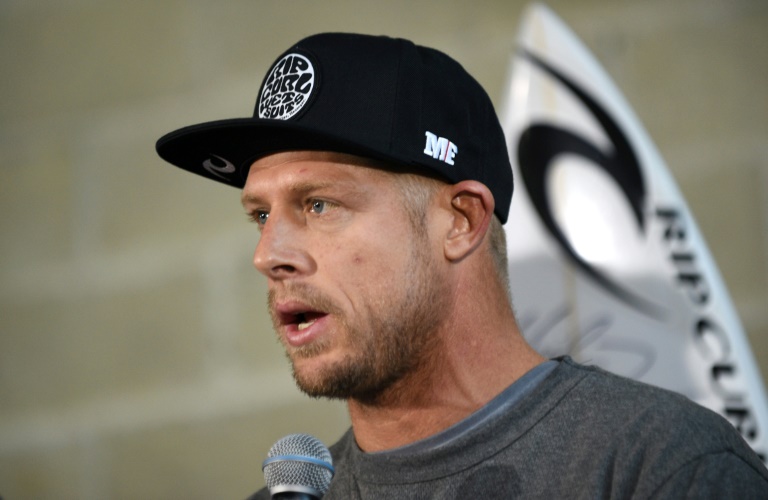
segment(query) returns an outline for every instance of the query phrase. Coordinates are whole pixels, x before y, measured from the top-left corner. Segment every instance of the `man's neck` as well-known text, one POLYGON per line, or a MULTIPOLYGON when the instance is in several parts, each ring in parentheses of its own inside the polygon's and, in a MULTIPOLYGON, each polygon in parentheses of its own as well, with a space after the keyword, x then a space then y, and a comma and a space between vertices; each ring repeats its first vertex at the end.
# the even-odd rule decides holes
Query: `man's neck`
POLYGON ((441 337, 443 341, 416 370, 400 380, 374 400, 348 400, 348 407, 357 444, 363 451, 374 452, 397 448, 436 434, 461 421, 482 407, 544 359, 527 345, 518 331, 511 314, 502 321, 496 321, 497 325, 483 324, 467 330, 466 325, 455 324, 450 333, 441 337))

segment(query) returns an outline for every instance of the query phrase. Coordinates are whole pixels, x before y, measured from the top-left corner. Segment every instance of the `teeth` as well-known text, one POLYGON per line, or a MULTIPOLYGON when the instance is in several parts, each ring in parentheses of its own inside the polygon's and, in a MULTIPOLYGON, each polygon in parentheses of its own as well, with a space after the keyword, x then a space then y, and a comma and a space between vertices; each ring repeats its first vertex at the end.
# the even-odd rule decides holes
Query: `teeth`
POLYGON ((312 320, 310 321, 309 321, 298 323, 297 328, 300 331, 305 329, 312 325, 315 321, 316 320, 312 320))

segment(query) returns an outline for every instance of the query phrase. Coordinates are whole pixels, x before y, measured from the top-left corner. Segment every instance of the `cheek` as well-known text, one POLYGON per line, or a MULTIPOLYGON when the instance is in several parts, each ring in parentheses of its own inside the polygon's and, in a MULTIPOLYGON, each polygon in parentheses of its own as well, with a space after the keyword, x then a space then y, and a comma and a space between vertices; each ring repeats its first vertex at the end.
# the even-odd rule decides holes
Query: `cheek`
POLYGON ((335 279, 339 279, 354 287, 364 287, 373 288, 387 284, 391 285, 409 264, 409 259, 412 235, 400 227, 388 227, 384 224, 379 222, 369 224, 365 231, 355 232, 353 236, 328 246, 327 251, 320 254, 326 271, 332 274, 335 279), (368 227, 378 227, 378 231, 371 231, 368 227))
POLYGON ((376 292, 379 287, 387 287, 392 286, 394 280, 400 275, 398 271, 404 267, 403 257, 399 251, 391 249, 386 250, 376 249, 358 249, 358 251, 345 254, 337 254, 339 258, 336 262, 335 267, 348 284, 360 291, 364 290, 376 292))

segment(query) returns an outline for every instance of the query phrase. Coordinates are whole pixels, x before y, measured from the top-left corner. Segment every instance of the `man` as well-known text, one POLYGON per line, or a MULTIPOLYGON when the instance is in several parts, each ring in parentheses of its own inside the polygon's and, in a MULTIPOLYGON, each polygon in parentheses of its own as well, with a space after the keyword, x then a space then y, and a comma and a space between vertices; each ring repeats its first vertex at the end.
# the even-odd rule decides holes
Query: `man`
MULTIPOLYGON (((677 395, 577 364, 567 358, 546 361, 525 342, 516 324, 509 297, 504 233, 513 187, 505 139, 488 96, 460 65, 444 54, 403 40, 348 34, 320 34, 301 41, 278 58, 263 81, 253 118, 218 121, 184 128, 158 140, 158 153, 172 164, 242 189, 242 204, 261 232, 253 263, 268 279, 270 313, 290 359, 297 384, 308 395, 346 399, 353 427, 332 449, 337 473, 325 498, 674 498, 693 496, 752 498, 768 495, 768 471, 727 421, 677 395)), ((269 498, 264 489, 253 498, 269 498)))

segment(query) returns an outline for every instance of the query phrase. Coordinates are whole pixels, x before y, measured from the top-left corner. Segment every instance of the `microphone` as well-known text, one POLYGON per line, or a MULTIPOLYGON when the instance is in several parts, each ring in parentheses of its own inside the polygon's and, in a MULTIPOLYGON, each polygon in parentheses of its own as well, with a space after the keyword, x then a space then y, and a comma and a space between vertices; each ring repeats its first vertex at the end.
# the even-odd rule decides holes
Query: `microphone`
POLYGON ((327 491, 334 473, 331 454, 327 447, 315 437, 305 434, 292 434, 282 438, 275 443, 269 451, 267 459, 263 463, 262 468, 272 500, 320 500, 327 491))

